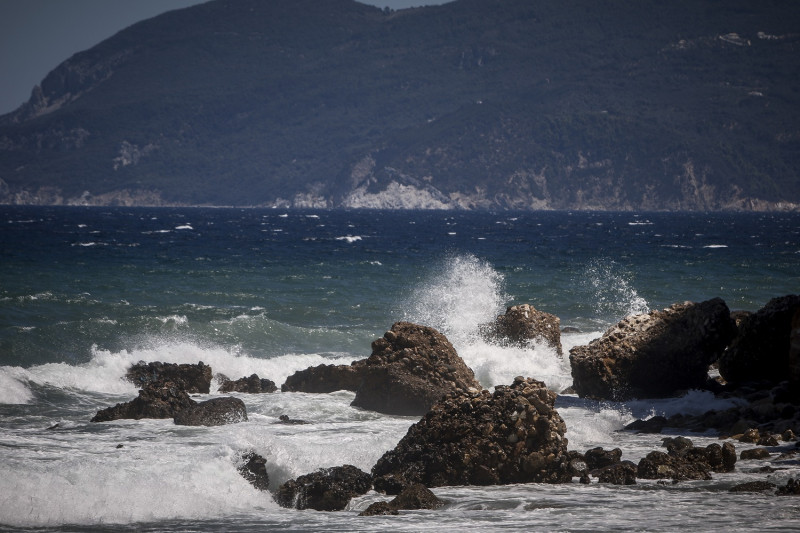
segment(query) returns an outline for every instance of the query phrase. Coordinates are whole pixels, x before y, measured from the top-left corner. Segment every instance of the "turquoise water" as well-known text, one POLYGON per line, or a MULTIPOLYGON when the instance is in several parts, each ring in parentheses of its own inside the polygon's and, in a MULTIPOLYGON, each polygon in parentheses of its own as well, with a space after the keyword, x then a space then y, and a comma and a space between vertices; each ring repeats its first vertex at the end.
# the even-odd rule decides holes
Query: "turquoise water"
MULTIPOLYGON (((565 530, 697 528, 691 517, 641 523, 639 515, 656 500, 670 513, 687 507, 708 517, 722 504, 727 514, 713 519, 727 529, 762 527, 759 515, 768 509, 778 529, 797 521, 797 507, 774 497, 728 495, 723 489, 751 475, 744 468, 717 481, 665 488, 644 484, 634 487, 529 486, 437 489, 450 503, 442 510, 364 521, 353 511, 331 514, 283 510, 240 478, 232 465, 240 449, 254 449, 267 458, 273 484, 322 467, 350 463, 366 470, 401 438, 413 420, 350 409, 351 395, 278 394, 245 398, 251 422, 223 428, 177 429, 168 421, 124 421, 100 425, 87 423, 97 409, 133 398, 137 390, 121 379, 127 366, 135 361, 204 362, 234 379, 255 372, 280 384, 292 372, 321 362, 347 362, 369 356, 371 342, 400 319, 434 326, 446 334, 486 388, 508 383, 519 373, 538 378, 559 393, 571 383, 568 362, 541 346, 524 349, 489 345, 477 336, 477 329, 513 303, 528 303, 560 317, 563 326, 576 328, 562 337, 566 348, 588 342, 622 317, 684 301, 722 297, 732 309, 756 310, 773 297, 800 292, 800 214, 508 213, 110 208, 0 207, 0 448, 0 523, 12 528, 171 530, 306 530, 520 528, 565 530), (277 426, 272 423, 283 413, 315 422, 308 426, 277 426)), ((617 432, 635 417, 720 406, 712 396, 695 391, 685 398, 600 405, 565 396, 560 401, 572 449, 617 445, 631 461, 660 446, 659 439, 617 432)), ((356 511, 380 496, 372 494, 352 503, 356 511)), ((796 465, 777 477, 794 474, 796 465)))

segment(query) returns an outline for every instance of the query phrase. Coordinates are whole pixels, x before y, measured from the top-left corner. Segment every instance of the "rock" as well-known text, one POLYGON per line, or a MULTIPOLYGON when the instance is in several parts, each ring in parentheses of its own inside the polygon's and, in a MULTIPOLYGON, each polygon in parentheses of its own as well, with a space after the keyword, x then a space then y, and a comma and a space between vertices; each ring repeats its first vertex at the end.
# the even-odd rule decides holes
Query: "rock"
POLYGON ((651 451, 645 458, 641 459, 637 467, 637 477, 644 479, 672 479, 673 481, 692 480, 711 480, 710 468, 708 464, 702 461, 694 462, 658 451, 651 451))
POLYGON ((406 322, 398 322, 382 337, 372 342, 372 355, 364 361, 363 379, 352 402, 353 406, 388 414, 403 415, 424 415, 442 396, 455 391, 466 391, 481 388, 472 371, 463 361, 447 338, 435 329, 406 322))
POLYGON ((720 360, 719 365, 720 375, 729 383, 739 384, 754 381, 765 380, 771 383, 779 383, 788 377, 797 381, 799 375, 796 328, 800 325, 798 315, 800 311, 800 295, 788 295, 770 300, 762 309, 742 320, 738 329, 738 334, 720 360), (792 353, 792 342, 796 344, 792 353))
POLYGON ((758 492, 773 491, 778 487, 773 483, 762 481, 754 481, 752 482, 748 482, 736 485, 729 490, 729 492, 758 492))
POLYGON ((292 419, 287 415, 280 415, 277 423, 287 425, 304 425, 309 423, 305 420, 297 419, 292 419))
POLYGON ((623 320, 588 345, 575 347, 569 351, 574 387, 579 396, 601 399, 620 400, 669 396, 687 389, 703 387, 707 382, 709 365, 718 358, 735 334, 735 327, 726 303, 718 298, 699 303, 675 304, 667 309, 629 317, 623 320))
POLYGON ((646 420, 639 419, 627 425, 624 429, 629 430, 633 430, 642 433, 660 433, 667 423, 667 420, 664 416, 658 415, 646 420))
POLYGON ((511 386, 497 386, 494 393, 484 390, 480 392, 454 392, 443 398, 417 423, 411 426, 406 435, 395 448, 382 456, 372 470, 377 490, 390 490, 416 483, 431 487, 450 485, 489 485, 534 482, 558 483, 571 481, 565 423, 554 408, 555 394, 538 381, 517 377, 511 386))
POLYGON ((384 501, 380 501, 372 504, 359 514, 359 516, 367 516, 390 515, 399 515, 399 511, 391 507, 390 502, 384 501))
POLYGON ((396 514, 401 510, 437 509, 445 503, 434 495, 428 488, 421 484, 412 484, 402 490, 402 492, 390 502, 377 502, 371 505, 358 516, 368 516, 396 514))
POLYGON ((740 460, 757 460, 766 459, 770 457, 769 451, 764 448, 756 448, 752 449, 744 450, 740 453, 740 460))
POLYGON ((266 468, 266 459, 252 451, 242 454, 242 462, 237 469, 241 475, 257 489, 263 491, 268 490, 269 484, 269 477, 266 468))
POLYGON ((345 390, 356 392, 362 381, 361 369, 364 365, 357 365, 322 365, 299 371, 288 377, 286 381, 281 387, 281 392, 331 393, 340 390, 345 390))
POLYGON ((800 495, 800 480, 796 480, 792 478, 787 481, 787 485, 782 487, 778 487, 777 494, 780 495, 800 495))
POLYGON ((372 353, 368 359, 356 361, 349 365, 325 365, 309 368, 291 375, 282 386, 282 391, 315 392, 330 392, 343 389, 357 392, 352 406, 388 414, 401 415, 423 415, 444 395, 453 391, 465 391, 471 388, 481 389, 472 371, 462 360, 446 337, 432 328, 405 322, 398 322, 382 337, 372 342, 372 353))
POLYGON ((336 511, 344 509, 353 497, 364 494, 369 491, 372 486, 372 476, 349 464, 344 466, 322 469, 313 473, 300 476, 294 480, 290 480, 280 486, 275 496, 277 503, 283 507, 294 508, 299 510, 310 509, 321 511, 336 511))
POLYGON ((741 442, 748 443, 758 443, 761 437, 759 430, 755 428, 749 428, 737 439, 741 442))
POLYGON ((499 316, 489 330, 491 336, 503 339, 513 344, 526 346, 532 341, 539 339, 543 340, 546 344, 555 349, 558 355, 562 355, 560 319, 554 315, 540 311, 528 304, 514 306, 508 307, 505 314, 499 316))
POLYGON ((794 384, 800 383, 800 309, 797 309, 792 318, 790 336, 789 363, 789 381, 794 384))
POLYGON ((246 407, 244 403, 241 399, 233 397, 224 397, 207 400, 188 407, 175 414, 174 419, 174 423, 178 425, 195 426, 216 426, 237 423, 247 421, 246 407))
POLYGON ((131 366, 126 373, 126 379, 143 389, 147 384, 166 381, 170 381, 177 384, 188 393, 208 394, 210 390, 210 385, 212 378, 212 371, 210 366, 206 365, 201 361, 197 364, 180 364, 156 362, 147 363, 142 361, 131 366))
POLYGON ((584 455, 584 460, 588 469, 590 471, 604 468, 615 464, 620 463, 622 454, 621 449, 617 448, 609 451, 604 450, 602 447, 598 447, 586 451, 584 455))
POLYGON ((92 418, 90 422, 103 422, 120 419, 132 419, 153 418, 157 419, 172 418, 181 411, 196 404, 183 389, 180 384, 170 381, 164 382, 147 382, 134 400, 101 410, 92 418))
POLYGON ((277 387, 274 382, 268 379, 259 378, 255 373, 250 376, 241 378, 235 381, 229 380, 224 381, 219 388, 219 392, 224 393, 234 392, 251 393, 271 393, 277 391, 277 387))
POLYGON ((636 484, 637 465, 629 461, 622 461, 618 463, 604 467, 597 472, 598 481, 601 483, 606 483, 618 485, 631 485, 636 484))

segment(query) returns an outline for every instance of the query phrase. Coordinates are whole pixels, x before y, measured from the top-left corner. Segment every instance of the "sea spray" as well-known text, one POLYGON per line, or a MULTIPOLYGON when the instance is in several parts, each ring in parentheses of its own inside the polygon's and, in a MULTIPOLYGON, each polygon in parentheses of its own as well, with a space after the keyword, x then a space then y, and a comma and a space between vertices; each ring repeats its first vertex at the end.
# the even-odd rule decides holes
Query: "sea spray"
POLYGON ((627 316, 645 313, 649 311, 648 303, 638 292, 633 284, 633 274, 625 270, 616 262, 608 258, 595 258, 587 263, 579 283, 587 292, 587 301, 592 302, 594 315, 610 324, 614 323, 627 316))

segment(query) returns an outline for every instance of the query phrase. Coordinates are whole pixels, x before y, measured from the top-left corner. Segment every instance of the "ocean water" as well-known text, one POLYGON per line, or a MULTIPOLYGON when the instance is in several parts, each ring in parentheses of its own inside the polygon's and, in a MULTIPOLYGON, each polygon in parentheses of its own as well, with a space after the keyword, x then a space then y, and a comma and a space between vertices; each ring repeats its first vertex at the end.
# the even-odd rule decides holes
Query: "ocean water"
MULTIPOLYGON (((732 309, 757 310, 773 297, 800 292, 800 214, 512 213, 25 207, 0 207, 0 531, 451 531, 464 529, 558 531, 797 530, 800 508, 796 498, 726 492, 738 482, 767 479, 779 485, 800 474, 797 460, 775 461, 781 450, 773 450, 774 474, 755 473, 766 461, 740 461, 734 473, 714 475, 714 480, 665 486, 645 480, 628 487, 570 484, 435 488, 447 505, 437 511, 409 511, 393 517, 357 517, 358 512, 384 496, 373 492, 353 500, 347 510, 334 513, 282 509, 238 475, 236 465, 241 452, 252 449, 266 458, 272 486, 319 468, 352 463, 367 472, 384 452, 394 447, 417 418, 388 416, 349 407, 353 393, 237 395, 247 404, 249 422, 214 428, 179 427, 164 419, 90 424, 96 410, 136 397, 136 387, 122 379, 127 366, 138 361, 203 362, 232 379, 256 373, 281 384, 292 372, 322 363, 346 363, 369 356, 371 342, 400 319, 431 325, 446 334, 485 388, 510 383, 516 375, 535 377, 560 393, 572 383, 568 361, 541 344, 517 349, 485 342, 476 332, 511 304, 528 303, 562 318, 564 351, 594 339, 622 317, 686 301, 722 297, 732 309), (291 426, 275 424, 282 413, 311 423, 291 426)), ((661 445, 662 435, 636 435, 620 429, 636 418, 680 412, 698 413, 732 405, 705 392, 691 391, 682 397, 620 403, 588 401, 563 393, 556 404, 568 427, 569 448, 618 447, 634 462, 661 445)), ((714 435, 689 435, 698 445, 718 441, 714 435)))

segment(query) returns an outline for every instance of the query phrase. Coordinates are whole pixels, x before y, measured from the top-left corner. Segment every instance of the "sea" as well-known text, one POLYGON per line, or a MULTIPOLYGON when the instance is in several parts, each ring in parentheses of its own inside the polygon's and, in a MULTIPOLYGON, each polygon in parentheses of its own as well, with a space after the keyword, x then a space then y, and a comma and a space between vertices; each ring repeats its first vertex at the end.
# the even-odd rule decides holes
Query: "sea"
MULTIPOLYGON (((637 434, 622 428, 636 418, 724 409, 738 402, 693 389, 673 398, 616 403, 590 401, 565 392, 571 383, 568 349, 586 344, 624 317, 667 307, 678 302, 723 298, 732 310, 756 311, 774 297, 800 292, 800 213, 495 212, 85 207, 1 207, 0 212, 0 531, 465 531, 783 531, 800 529, 800 499, 764 493, 730 493, 732 485, 761 479, 780 485, 800 476, 798 459, 782 456, 794 443, 772 448, 770 460, 739 460, 733 473, 713 473, 713 480, 673 483, 639 480, 636 485, 580 484, 441 487, 432 490, 446 504, 438 510, 403 511, 397 516, 358 517, 370 503, 390 498, 374 492, 356 498, 341 512, 296 511, 279 507, 268 492, 258 491, 236 472, 243 452, 253 451, 265 457, 272 490, 285 481, 321 468, 350 464, 368 472, 382 454, 394 447, 418 418, 385 415, 351 407, 353 392, 237 394, 246 404, 249 421, 220 427, 186 427, 155 419, 90 423, 97 410, 135 398, 138 389, 123 376, 135 362, 206 363, 218 374, 237 379, 255 373, 280 385, 293 372, 324 363, 345 364, 370 356, 372 342, 401 319, 431 326, 445 334, 485 388, 511 384, 516 375, 537 378, 559 394, 556 407, 566 423, 570 450, 620 447, 624 459, 637 462, 651 450, 662 450, 663 435, 637 434), (510 306, 524 302, 561 318, 564 357, 542 344, 513 347, 482 339, 479 329, 510 306), (280 415, 309 422, 303 425, 278 424, 280 415)), ((717 434, 680 433, 702 446, 719 441, 717 434)), ((195 395, 197 400, 220 396, 216 376, 209 395, 195 395)), ((753 446, 735 442, 737 452, 753 446)))

